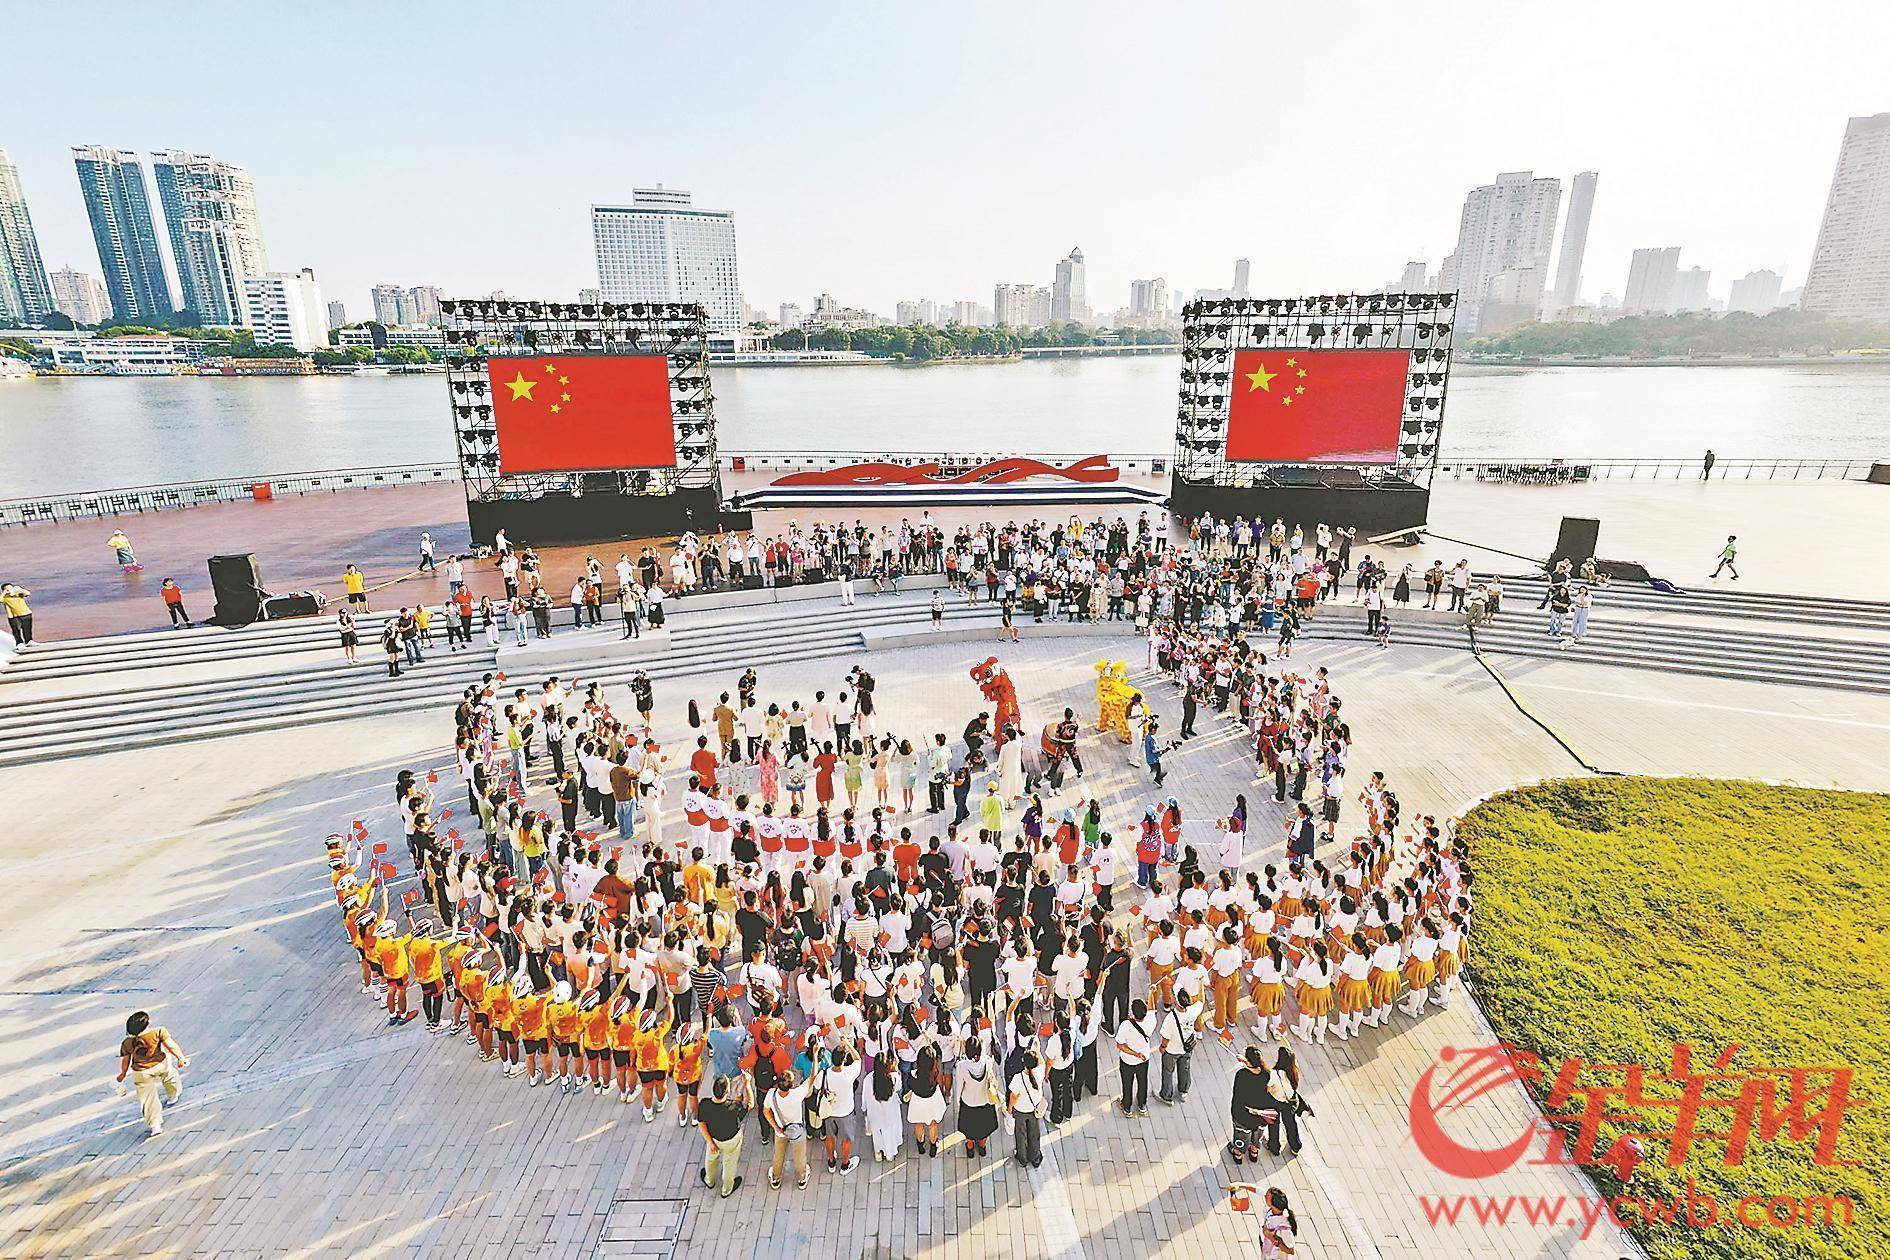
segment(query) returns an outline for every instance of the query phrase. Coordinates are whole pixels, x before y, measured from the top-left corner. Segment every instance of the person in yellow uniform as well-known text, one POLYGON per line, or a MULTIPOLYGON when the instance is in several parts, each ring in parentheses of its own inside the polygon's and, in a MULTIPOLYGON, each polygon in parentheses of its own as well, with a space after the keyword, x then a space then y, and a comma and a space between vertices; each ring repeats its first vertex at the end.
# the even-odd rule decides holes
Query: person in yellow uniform
POLYGON ((387 893, 382 888, 382 912, 375 940, 374 956, 387 989, 386 1004, 389 1025, 403 1024, 415 1016, 408 1008, 408 992, 411 967, 408 948, 413 938, 410 933, 403 932, 387 910, 387 893))
POLYGON ((483 1061, 495 1057, 492 1051, 490 1017, 485 1008, 487 976, 480 966, 483 951, 466 942, 457 942, 448 949, 449 967, 454 978, 455 1000, 454 1021, 448 1031, 450 1035, 465 1026, 467 1040, 478 1046, 483 1061))
POLYGON ((522 1046, 529 1087, 536 1087, 543 1080, 548 1083, 550 1079, 551 1056, 549 1052, 549 1036, 546 1014, 547 996, 530 988, 530 976, 522 976, 515 990, 518 1035, 522 1046))
POLYGON ((673 1056, 672 1076, 675 1083, 678 1103, 678 1127, 687 1128, 696 1123, 699 1088, 703 1073, 703 1062, 708 1043, 706 1026, 690 1021, 681 1026, 673 1056))
POLYGON ((667 1085, 671 1059, 666 1041, 671 1022, 666 1012, 661 1014, 655 1009, 643 1009, 637 1019, 637 1030, 633 1054, 643 1101, 643 1118, 648 1123, 667 1103, 667 1085))
POLYGON ((420 930, 413 935, 409 949, 414 978, 421 991, 422 1011, 426 1018, 426 1030, 430 1033, 439 1033, 442 1029, 442 1017, 445 991, 444 948, 442 940, 420 930))
POLYGON ((579 1012, 569 980, 559 980, 553 988, 551 999, 546 1005, 546 1019, 552 1048, 556 1055, 558 1070, 557 1081, 562 1092, 567 1094, 582 1088, 581 1063, 578 1059, 579 1012))
POLYGON ((357 609, 362 612, 368 611, 368 601, 365 589, 365 578, 351 562, 346 567, 343 578, 346 600, 351 610, 357 609))
POLYGON ((595 1094, 601 1096, 609 1086, 611 1069, 610 1056, 612 1021, 602 994, 593 988, 579 1000, 579 1042, 584 1058, 585 1072, 595 1094))
POLYGON ((515 1077, 521 1071, 517 1008, 515 990, 508 982, 502 965, 488 975, 485 991, 485 1009, 497 1042, 499 1056, 502 1061, 502 1074, 506 1077, 515 1077))
POLYGON ((634 1055, 637 1033, 638 1008, 623 996, 628 980, 627 975, 619 985, 616 994, 605 1004, 611 1013, 611 1054, 620 1100, 627 1105, 635 1097, 634 1076, 634 1055))

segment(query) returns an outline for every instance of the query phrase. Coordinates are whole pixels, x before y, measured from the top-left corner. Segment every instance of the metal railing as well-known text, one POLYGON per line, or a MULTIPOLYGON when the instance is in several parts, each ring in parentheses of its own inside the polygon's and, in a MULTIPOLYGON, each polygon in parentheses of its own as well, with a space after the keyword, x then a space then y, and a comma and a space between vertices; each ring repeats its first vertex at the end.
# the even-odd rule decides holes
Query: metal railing
POLYGON ((459 465, 454 462, 333 470, 170 483, 73 494, 0 500, 0 527, 131 514, 274 497, 460 480, 459 465))
POLYGON ((1716 459, 1709 473, 1702 459, 1694 458, 1654 460, 1571 460, 1559 459, 1478 461, 1444 460, 1437 465, 1437 474, 1455 479, 1522 484, 1560 485, 1612 479, 1671 480, 1776 480, 1865 479, 1873 469, 1871 460, 1777 458, 1773 459, 1716 459))

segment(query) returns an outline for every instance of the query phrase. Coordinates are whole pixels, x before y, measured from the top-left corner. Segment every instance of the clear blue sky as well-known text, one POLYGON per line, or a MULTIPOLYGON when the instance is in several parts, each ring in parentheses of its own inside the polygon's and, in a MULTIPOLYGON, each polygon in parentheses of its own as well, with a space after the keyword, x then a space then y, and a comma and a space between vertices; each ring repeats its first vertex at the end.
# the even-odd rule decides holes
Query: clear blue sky
POLYGON ((1890 4, 1593 4, 902 4, 386 3, 133 5, 111 1, 11 8, 0 140, 20 168, 48 265, 98 270, 69 155, 76 143, 205 151, 251 170, 273 267, 312 267, 359 318, 375 281, 559 297, 595 282, 587 208, 659 180, 737 215, 742 287, 755 303, 809 302, 817 290, 886 313, 903 297, 990 300, 995 281, 1050 283, 1054 262, 1076 244, 1088 255, 1091 303, 1101 311, 1125 304, 1130 280, 1159 274, 1183 289, 1229 284, 1234 257, 1251 257, 1255 290, 1287 294, 1379 285, 1410 257, 1436 263, 1452 247, 1464 191, 1504 170, 1602 173, 1583 286, 1589 298, 1623 289, 1631 248, 1678 243, 1723 296, 1732 277, 1769 265, 1802 282, 1846 116, 1890 110, 1890 4))

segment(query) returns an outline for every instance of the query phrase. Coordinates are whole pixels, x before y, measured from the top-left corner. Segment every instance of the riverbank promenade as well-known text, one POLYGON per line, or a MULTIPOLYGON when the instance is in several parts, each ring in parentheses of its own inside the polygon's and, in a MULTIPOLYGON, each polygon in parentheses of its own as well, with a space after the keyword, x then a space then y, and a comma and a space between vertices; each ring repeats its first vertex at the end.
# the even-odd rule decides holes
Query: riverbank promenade
MULTIPOLYGON (((338 599, 343 567, 352 562, 368 577, 376 609, 444 598, 444 579, 415 577, 419 536, 430 532, 441 556, 470 547, 462 487, 456 482, 304 495, 0 530, 0 577, 35 591, 36 637, 51 640, 161 628, 168 622, 157 591, 165 577, 176 577, 194 617, 206 618, 213 609, 204 562, 212 554, 254 551, 271 593, 315 590, 338 599), (135 575, 120 572, 105 541, 116 527, 130 534, 144 569, 135 575)), ((1380 552, 1393 568, 1466 558, 1481 571, 1516 573, 1551 550, 1562 515, 1601 519, 1600 555, 1638 562, 1683 588, 1702 585, 1727 534, 1739 535, 1741 582, 1762 589, 1859 598, 1890 598, 1890 574, 1883 569, 1883 541, 1890 526, 1890 488, 1859 481, 1664 481, 1602 480, 1570 485, 1516 485, 1441 477, 1433 489, 1430 537, 1380 552)), ((671 540, 651 539, 540 550, 547 590, 567 591, 592 555, 608 570, 619 555, 671 540)), ((894 524, 913 515, 892 509, 796 508, 757 512, 755 528, 765 536, 819 520, 894 524)), ((467 564, 468 579, 477 595, 501 595, 499 576, 486 564, 467 564)), ((1015 508, 1018 519, 1062 519, 1075 510, 1045 505, 1015 508)), ((933 516, 948 527, 978 519, 974 510, 942 508, 933 516)), ((1109 507, 1101 514, 1134 518, 1141 508, 1109 507)))

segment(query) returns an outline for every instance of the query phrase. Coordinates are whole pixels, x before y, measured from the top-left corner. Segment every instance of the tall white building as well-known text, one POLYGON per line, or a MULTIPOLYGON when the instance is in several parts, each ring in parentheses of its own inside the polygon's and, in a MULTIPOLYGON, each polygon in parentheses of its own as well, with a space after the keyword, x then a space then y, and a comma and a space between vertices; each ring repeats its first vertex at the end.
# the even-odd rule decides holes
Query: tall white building
POLYGON ((1544 301, 1543 317, 1549 319, 1562 309, 1579 304, 1584 256, 1598 180, 1598 172, 1585 170, 1573 178, 1564 224, 1554 289, 1544 301))
POLYGON ((1425 293, 1428 288, 1428 272, 1426 263, 1421 260, 1413 260, 1406 263, 1396 287, 1396 292, 1407 293, 1425 293))
POLYGON ((1810 269, 1800 301, 1802 309, 1853 318, 1890 319, 1890 112, 1848 120, 1810 269))
POLYGON ((1708 288, 1711 274, 1709 270, 1696 266, 1675 272, 1674 282, 1667 309, 1674 312, 1706 311, 1709 306, 1708 288))
POLYGON ((652 189, 635 189, 629 204, 592 206, 592 222, 600 288, 604 301, 698 302, 706 309, 709 332, 732 337, 740 332, 740 296, 734 219, 731 212, 696 208, 688 191, 667 189, 660 185, 652 189))
POLYGON ((298 351, 311 352, 327 344, 325 306, 313 270, 306 268, 296 273, 270 273, 245 279, 245 295, 255 341, 258 345, 273 344, 294 346, 298 351))
POLYGON ((1442 291, 1457 290, 1456 327, 1459 335, 1496 331, 1484 313, 1492 281, 1504 273, 1518 273, 1505 278, 1503 295, 1517 299, 1501 303, 1505 325, 1522 321, 1511 317, 1515 307, 1527 307, 1525 318, 1535 318, 1550 262, 1561 192, 1560 181, 1525 171, 1500 173, 1495 183, 1471 190, 1463 205, 1456 250, 1444 260, 1438 284, 1442 291))
POLYGON ((1086 292, 1086 266, 1081 248, 1073 248, 1067 257, 1056 264, 1050 311, 1050 320, 1083 323, 1090 322, 1091 314, 1086 292))
POLYGON ((0 318, 19 320, 37 318, 55 308, 55 301, 44 268, 38 244, 16 169, 4 150, 0 150, 0 318))
POLYGON ((1776 308, 1779 304, 1782 282, 1781 275, 1768 269, 1750 272, 1733 283, 1727 305, 1728 312, 1763 314, 1776 308))
POLYGON ((245 280, 268 272, 267 255, 260 229, 253 184, 246 169, 202 154, 160 150, 150 156, 184 308, 196 311, 211 325, 243 325, 249 323, 244 301, 245 280))
POLYGON ((442 323, 440 290, 435 286, 425 285, 412 287, 408 292, 410 318, 407 322, 418 325, 437 326, 442 323))
POLYGON ((992 313, 994 324, 1020 330, 1027 330, 1042 327, 1051 322, 1053 306, 1052 291, 1048 288, 1026 284, 1000 284, 995 286, 992 313))
POLYGON ((940 308, 939 304, 927 299, 896 302, 895 315, 895 323, 899 325, 934 325, 940 322, 940 308))
POLYGON ((780 303, 778 324, 784 329, 800 328, 805 320, 805 314, 802 308, 796 303, 780 303))
POLYGON ((331 331, 344 327, 348 322, 344 301, 336 300, 331 300, 326 303, 327 326, 331 331))
POLYGON ((88 273, 68 267, 51 273, 50 282, 54 308, 82 326, 99 324, 112 315, 109 294, 102 282, 88 273))
POLYGON ((954 302, 951 315, 951 322, 964 327, 975 327, 981 324, 979 304, 974 301, 963 300, 954 302))
POLYGON ((1244 298, 1250 296, 1250 260, 1245 258, 1235 259, 1232 294, 1238 298, 1244 298))
POLYGON ((1168 287, 1164 278, 1155 278, 1132 281, 1127 319, 1131 326, 1149 328, 1166 326, 1169 318, 1168 309, 1168 287))
POLYGON ((1622 303, 1623 314, 1640 315, 1664 313, 1670 309, 1678 271, 1679 247, 1659 247, 1633 250, 1630 272, 1622 303))
POLYGON ((397 284, 384 283, 373 286, 371 293, 374 321, 387 326, 411 324, 411 301, 403 287, 397 284))
POLYGON ((602 295, 598 288, 580 288, 578 295, 578 300, 580 304, 596 306, 602 301, 602 295))

